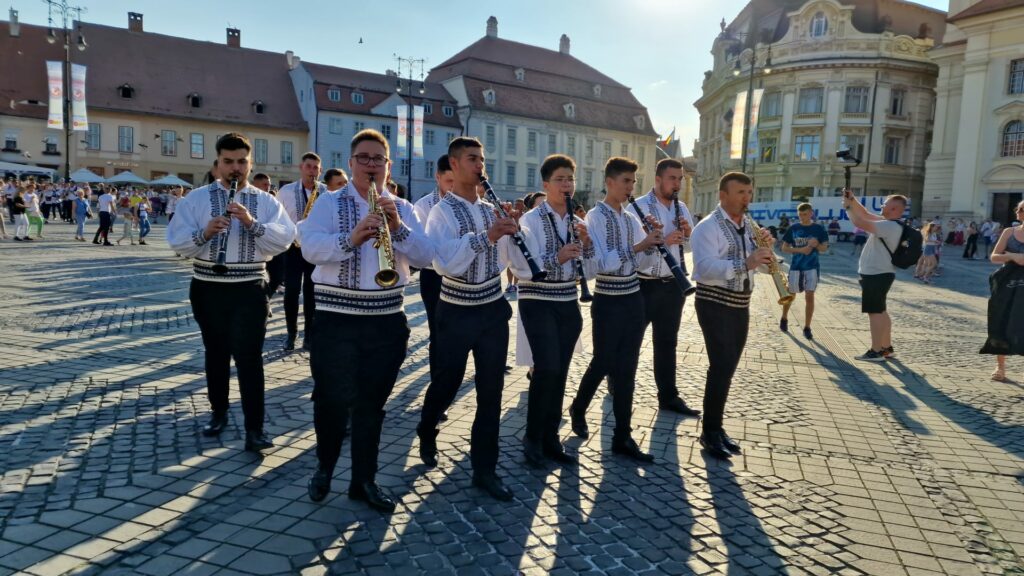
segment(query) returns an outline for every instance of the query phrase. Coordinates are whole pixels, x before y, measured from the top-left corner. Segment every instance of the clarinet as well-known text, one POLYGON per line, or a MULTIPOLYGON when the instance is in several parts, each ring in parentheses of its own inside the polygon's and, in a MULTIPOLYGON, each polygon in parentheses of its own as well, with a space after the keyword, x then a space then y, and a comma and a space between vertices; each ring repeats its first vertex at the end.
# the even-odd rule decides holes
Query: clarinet
MULTIPOLYGON (((215 264, 211 268, 213 272, 219 275, 223 275, 227 273, 228 269, 226 265, 227 250, 228 240, 230 232, 230 220, 229 227, 221 233, 222 237, 219 246, 215 264)), ((238 183, 237 179, 233 179, 230 184, 230 188, 227 203, 228 206, 233 202, 237 191, 238 183)), ((230 214, 226 208, 223 216, 230 219, 230 214)))
MULTIPOLYGON (((690 282, 674 257, 664 245, 658 245, 657 247, 662 257, 672 273, 684 297, 691 294, 697 290, 690 282)), ((651 234, 651 228, 642 210, 633 197, 630 195, 627 199, 636 212, 646 233, 651 234)))
MULTIPOLYGON (((546 277, 547 272, 540 268, 535 261, 523 239, 520 233, 516 232, 512 237, 517 246, 522 253, 526 260, 531 272, 531 281, 536 282, 542 281, 546 277)), ((480 180, 481 184, 484 188, 485 194, 487 198, 495 207, 500 217, 505 218, 509 217, 485 176, 481 175, 480 180)))
MULTIPOLYGON (((570 218, 570 220, 567 226, 566 244, 578 242, 574 227, 575 225, 575 203, 570 193, 565 193, 566 203, 570 218)), ((589 302, 593 300, 585 275, 582 259, 575 259, 576 270, 580 280, 581 293, 580 298, 580 302, 589 302)))

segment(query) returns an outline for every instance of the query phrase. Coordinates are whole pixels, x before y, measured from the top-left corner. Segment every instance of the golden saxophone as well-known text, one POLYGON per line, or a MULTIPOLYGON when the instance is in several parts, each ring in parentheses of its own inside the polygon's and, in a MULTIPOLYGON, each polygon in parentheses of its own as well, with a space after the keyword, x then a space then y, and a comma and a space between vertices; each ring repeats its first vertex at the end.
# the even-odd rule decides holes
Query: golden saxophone
MULTIPOLYGON (((312 190, 313 190, 306 204, 300 221, 307 219, 312 207, 318 196, 319 188, 319 180, 314 179, 312 190)), ((297 236, 293 242, 296 247, 301 247, 300 241, 297 236)), ((301 188, 303 185, 300 179, 298 184, 301 188)))
POLYGON ((373 245, 378 252, 378 259, 379 271, 375 274, 374 281, 383 288, 391 288, 399 282, 399 275, 396 269, 396 263, 387 216, 379 202, 380 196, 375 183, 371 177, 367 198, 370 213, 377 214, 382 219, 382 223, 377 232, 373 245))
POLYGON ((764 239, 762 236, 762 228, 755 223, 748 213, 745 216, 752 232, 755 243, 758 248, 768 248, 771 252, 772 256, 770 262, 767 266, 772 279, 779 296, 778 304, 783 305, 788 305, 795 299, 796 295, 790 292, 787 278, 781 268, 774 252, 774 241, 770 239, 764 239))

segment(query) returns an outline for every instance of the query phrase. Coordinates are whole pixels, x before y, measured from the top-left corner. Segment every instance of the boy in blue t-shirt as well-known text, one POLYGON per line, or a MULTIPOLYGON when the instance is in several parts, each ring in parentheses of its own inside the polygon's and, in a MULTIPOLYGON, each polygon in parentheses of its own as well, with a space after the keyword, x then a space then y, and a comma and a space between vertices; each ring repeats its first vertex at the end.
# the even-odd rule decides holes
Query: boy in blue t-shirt
MULTIPOLYGON (((818 283, 819 267, 819 254, 828 251, 828 235, 824 227, 813 222, 813 207, 808 203, 803 203, 798 206, 799 223, 791 225, 783 237, 782 251, 793 255, 788 278, 790 292, 795 293, 805 292, 805 322, 803 332, 806 338, 813 339, 811 324, 814 307, 814 292, 818 283)), ((791 303, 784 305, 779 328, 784 332, 788 332, 788 313, 791 303)))

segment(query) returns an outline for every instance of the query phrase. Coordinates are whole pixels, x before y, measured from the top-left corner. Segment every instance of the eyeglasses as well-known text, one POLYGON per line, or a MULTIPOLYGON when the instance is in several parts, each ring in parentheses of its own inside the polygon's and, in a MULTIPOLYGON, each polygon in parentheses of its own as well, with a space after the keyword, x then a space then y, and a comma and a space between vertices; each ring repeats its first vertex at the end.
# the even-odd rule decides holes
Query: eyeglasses
POLYGON ((360 165, 368 165, 383 166, 389 161, 388 158, 382 155, 377 155, 371 156, 368 154, 358 154, 353 157, 360 165))

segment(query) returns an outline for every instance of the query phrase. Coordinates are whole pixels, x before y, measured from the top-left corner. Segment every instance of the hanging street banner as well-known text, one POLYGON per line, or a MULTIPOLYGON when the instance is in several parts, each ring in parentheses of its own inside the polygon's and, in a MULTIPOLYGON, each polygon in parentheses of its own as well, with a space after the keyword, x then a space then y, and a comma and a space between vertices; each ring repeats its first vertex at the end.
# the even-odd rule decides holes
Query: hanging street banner
POLYGON ((422 106, 415 106, 413 110, 414 115, 413 130, 413 157, 419 159, 424 158, 423 139, 424 109, 422 106))
POLYGON ((758 143, 759 107, 764 91, 761 87, 754 90, 751 108, 750 122, 751 124, 748 139, 748 144, 746 154, 748 161, 756 161, 758 154, 758 143))
POLYGON ((734 107, 732 119, 732 128, 730 142, 730 159, 741 159, 743 144, 742 140, 745 121, 746 110, 747 92, 744 91, 737 94, 734 107))
POLYGON ((46 64, 47 70, 49 101, 49 108, 47 124, 47 128, 60 130, 64 128, 63 107, 63 62, 47 61, 46 64))
POLYGON ((71 113, 72 131, 88 132, 88 121, 87 117, 85 93, 86 79, 86 66, 78 64, 71 64, 71 83, 72 109, 71 113))
POLYGON ((397 159, 407 159, 407 146, 408 128, 407 124, 408 118, 408 105, 397 105, 396 110, 397 124, 398 128, 397 133, 397 159))

